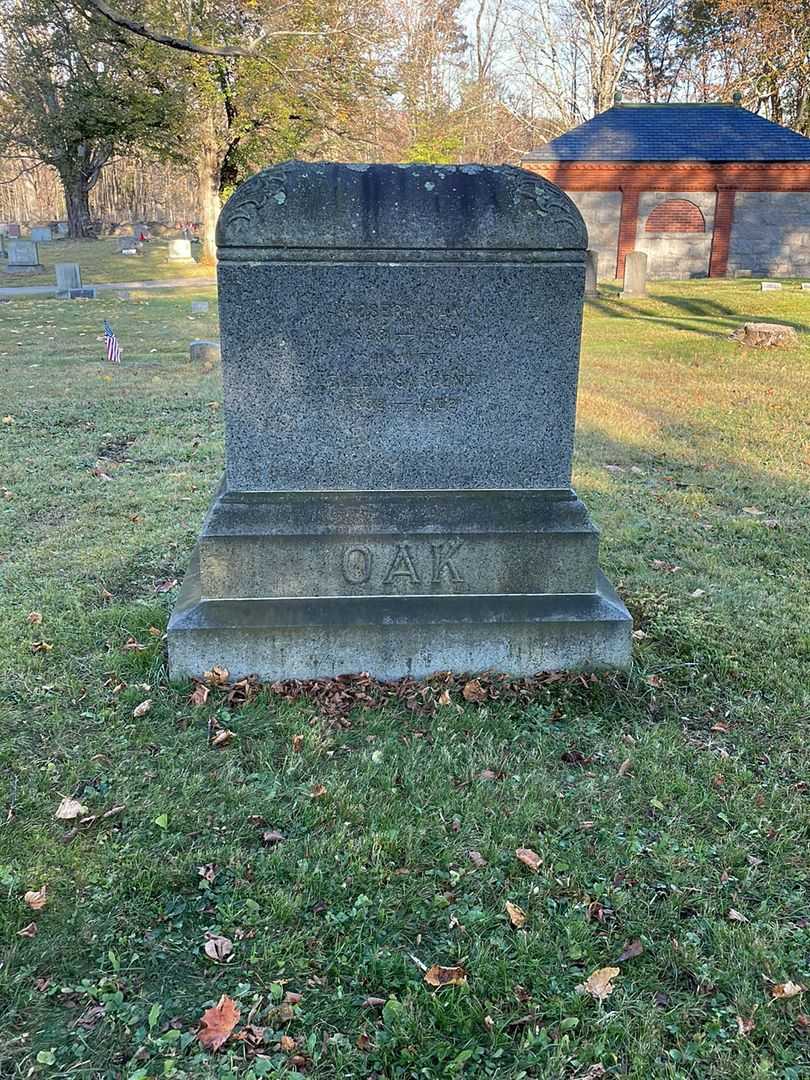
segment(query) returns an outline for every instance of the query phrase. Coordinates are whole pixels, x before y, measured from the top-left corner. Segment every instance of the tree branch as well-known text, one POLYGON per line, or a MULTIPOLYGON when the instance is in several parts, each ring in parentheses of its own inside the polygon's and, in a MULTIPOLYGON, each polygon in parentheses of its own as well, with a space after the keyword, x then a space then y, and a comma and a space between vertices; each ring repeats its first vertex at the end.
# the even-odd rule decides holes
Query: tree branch
POLYGON ((144 38, 173 49, 199 55, 218 57, 239 57, 254 58, 260 55, 260 47, 265 39, 277 37, 319 37, 345 32, 341 27, 327 28, 321 31, 306 31, 286 30, 272 31, 265 33, 248 47, 230 46, 206 46, 150 29, 146 24, 138 22, 109 6, 105 0, 82 0, 83 5, 92 9, 113 24, 144 38))

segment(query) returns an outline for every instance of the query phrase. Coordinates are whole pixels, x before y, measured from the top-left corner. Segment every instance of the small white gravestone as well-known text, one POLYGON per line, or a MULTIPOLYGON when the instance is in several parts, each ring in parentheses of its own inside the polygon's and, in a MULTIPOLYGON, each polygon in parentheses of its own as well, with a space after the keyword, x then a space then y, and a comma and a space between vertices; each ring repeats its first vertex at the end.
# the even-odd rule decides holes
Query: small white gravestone
POLYGON ((5 269, 5 273, 24 274, 29 274, 38 272, 43 269, 39 261, 37 244, 33 241, 16 239, 10 241, 8 245, 8 264, 5 269))
POLYGON ((170 239, 169 244, 168 257, 169 261, 188 262, 192 261, 191 248, 190 240, 179 238, 177 239, 170 239))
POLYGON ((764 279, 761 283, 761 291, 778 291, 782 289, 782 285, 780 282, 770 281, 764 281, 764 279))
POLYGON ((52 233, 50 227, 46 226, 41 226, 31 228, 31 240, 38 243, 47 243, 52 241, 52 233))
POLYGON ((804 292, 810 292, 810 282, 802 282, 801 285, 801 290, 804 292))
POLYGON ((202 300, 193 300, 191 303, 191 314, 198 314, 207 313, 209 310, 209 302, 202 300))
POLYGON ((646 297, 647 263, 647 253, 634 251, 627 254, 625 262, 622 297, 646 297))
POLYGON ((80 290, 82 286, 80 268, 78 264, 74 263, 56 263, 55 267, 57 294, 57 298, 71 298, 71 290, 80 290))

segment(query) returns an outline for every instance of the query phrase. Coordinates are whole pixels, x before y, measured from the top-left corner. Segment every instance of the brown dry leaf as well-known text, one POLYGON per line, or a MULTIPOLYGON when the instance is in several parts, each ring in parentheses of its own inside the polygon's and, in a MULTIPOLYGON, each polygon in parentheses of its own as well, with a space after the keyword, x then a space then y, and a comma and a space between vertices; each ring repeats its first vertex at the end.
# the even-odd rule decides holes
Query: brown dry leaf
POLYGON ((147 647, 139 642, 133 637, 130 636, 122 648, 128 651, 144 651, 147 647))
POLYGON ((709 728, 713 732, 728 734, 730 730, 729 725, 723 722, 717 722, 709 728))
POLYGON ((270 1008, 266 1014, 268 1022, 275 1026, 281 1024, 290 1022, 295 1016, 293 1004, 285 1001, 283 1001, 278 1005, 270 1008))
POLYGON ((88 809, 77 800, 67 797, 63 797, 54 815, 57 820, 70 820, 87 815, 88 809))
POLYGON ((224 685, 228 682, 229 674, 228 670, 220 666, 213 666, 211 670, 204 672, 203 680, 213 686, 217 686, 224 685))
POLYGON ((223 748, 235 737, 235 733, 231 730, 227 729, 221 729, 215 733, 210 744, 212 748, 223 748))
POLYGON ((511 923, 514 928, 522 928, 525 924, 527 920, 526 913, 518 906, 507 900, 504 905, 511 923))
POLYGON ((648 676, 646 680, 647 684, 655 688, 661 688, 665 685, 662 677, 658 674, 653 674, 648 676))
POLYGON ((219 1050, 229 1038, 240 1017, 240 1012, 234 1001, 227 995, 223 994, 217 1005, 205 1010, 201 1018, 200 1027, 197 1033, 198 1040, 204 1048, 215 1052, 219 1050))
POLYGON ((613 980, 620 975, 620 968, 609 966, 595 970, 585 982, 577 986, 577 990, 588 993, 597 1000, 604 1001, 614 990, 613 980))
POLYGON ((632 759, 626 758, 621 764, 618 769, 618 776, 623 777, 627 776, 632 769, 633 765, 632 759))
POLYGON ((727 916, 729 920, 742 923, 748 923, 749 921, 747 917, 735 909, 730 908, 727 916))
POLYGON ((669 573, 674 573, 680 571, 681 567, 680 566, 664 560, 656 560, 652 560, 651 566, 657 570, 669 573))
POLYGON ((467 974, 463 967, 445 967, 434 964, 424 973, 424 981, 429 985, 435 987, 439 987, 451 985, 464 985, 467 981, 467 974))
POLYGON ((155 583, 155 593, 167 593, 176 587, 178 583, 177 578, 172 578, 155 583))
POLYGON ((784 983, 772 985, 771 994, 774 999, 788 999, 799 995, 804 992, 806 988, 801 984, 789 980, 784 983))
POLYGON ((487 866, 487 861, 478 850, 468 850, 468 857, 475 867, 480 869, 487 866))
POLYGON ((754 1029, 755 1021, 751 1018, 744 1018, 738 1015, 736 1018, 739 1035, 745 1037, 754 1029))
POLYGON ((37 932, 37 925, 35 922, 31 922, 17 932, 18 936, 29 938, 33 938, 37 932))
POLYGON ((465 700, 469 702, 484 702, 487 698, 487 692, 482 686, 479 679, 474 679, 467 682, 462 689, 462 694, 465 700))
POLYGON ((26 621, 32 625, 40 625, 43 621, 43 617, 41 613, 36 611, 33 611, 28 614, 26 621))
POLYGON ((316 784, 311 788, 310 795, 311 798, 319 798, 324 796, 328 793, 326 787, 322 784, 316 784))
POLYGON ((303 998, 303 994, 299 992, 287 991, 284 996, 284 1001, 292 1005, 300 1003, 303 998))
POLYGON ((196 707, 204 705, 207 701, 210 692, 208 687, 202 683, 199 683, 191 694, 189 700, 190 704, 196 707))
POLYGON ((230 939, 221 935, 213 935, 207 940, 204 946, 204 952, 208 957, 217 962, 223 962, 233 953, 233 945, 230 939))
POLYGON ((304 738, 303 734, 295 734, 292 739, 292 750, 296 753, 301 752, 303 748, 304 738))
POLYGON ((42 888, 36 891, 31 890, 24 893, 24 902, 33 910, 38 911, 43 909, 47 902, 47 886, 43 885, 42 888))
POLYGON ((624 947, 621 953, 617 958, 616 963, 621 963, 637 957, 642 954, 644 950, 640 939, 636 938, 627 943, 624 947))
POLYGON ((282 1035, 279 1041, 278 1047, 280 1051, 287 1053, 293 1052, 296 1048, 297 1044, 295 1039, 287 1035, 282 1035))
POLYGON ((437 700, 437 704, 443 706, 448 706, 453 703, 448 689, 446 687, 439 696, 437 700))
POLYGON ((515 850, 516 857, 534 873, 538 873, 540 865, 542 864, 542 858, 535 852, 531 849, 522 847, 515 850))
POLYGON ((43 640, 31 642, 31 649, 33 653, 46 653, 53 650, 53 644, 43 640))
POLYGON ((148 627, 148 632, 150 636, 155 637, 161 637, 163 633, 161 629, 153 625, 148 627))
POLYGON ((148 714, 152 707, 152 699, 146 699, 134 708, 132 716, 135 718, 140 718, 148 714))
POLYGON ((799 1013, 796 1019, 796 1023, 799 1028, 805 1031, 810 1030, 810 1018, 807 1014, 799 1013))

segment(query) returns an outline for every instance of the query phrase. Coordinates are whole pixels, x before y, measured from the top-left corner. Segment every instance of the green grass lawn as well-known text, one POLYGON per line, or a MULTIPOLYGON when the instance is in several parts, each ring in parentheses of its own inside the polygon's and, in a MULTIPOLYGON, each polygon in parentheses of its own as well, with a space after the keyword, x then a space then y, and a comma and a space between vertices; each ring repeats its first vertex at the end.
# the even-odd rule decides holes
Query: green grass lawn
MULTIPOLYGON (((145 243, 139 256, 124 256, 119 253, 119 241, 111 237, 95 240, 59 240, 38 244, 39 258, 44 270, 35 274, 20 275, 5 272, 5 259, 0 265, 0 287, 55 284, 54 263, 78 263, 81 269, 83 284, 90 285, 111 282, 142 281, 215 276, 214 268, 196 263, 169 262, 168 257, 168 239, 155 239, 145 243)), ((199 244, 192 244, 192 256, 199 257, 199 244)))
POLYGON ((467 704, 456 681, 440 705, 441 683, 420 694, 343 707, 334 691, 303 699, 266 689, 239 707, 217 689, 201 707, 189 702, 190 685, 167 685, 163 633, 179 580, 223 464, 219 375, 189 366, 188 340, 216 335, 216 314, 191 317, 189 301, 210 289, 71 303, 40 299, 0 304, 4 423, 0 424, 0 648, 3 661, 0 775, 0 1075, 101 1078, 495 1078, 799 1080, 810 1074, 810 920, 808 729, 810 722, 810 293, 760 293, 756 282, 657 283, 649 300, 621 303, 610 286, 586 311, 575 484, 604 532, 602 564, 635 615, 638 640, 632 674, 552 681, 467 704), (805 334, 796 349, 751 352, 727 338, 747 318, 789 321, 805 334), (195 1036, 202 1013, 226 995, 238 1003, 241 1023, 218 1054, 203 1049, 195 1036), (620 968, 612 994, 601 1002, 576 987, 606 965, 620 968), (463 966, 467 981, 435 991, 422 979, 424 966, 463 966), (124 364, 106 367, 99 331, 106 316, 122 339, 124 364), (87 807, 85 823, 54 818, 64 796, 87 807), (536 874, 515 857, 521 846, 543 858, 536 874), (209 734, 222 728, 235 733, 222 749, 209 748, 209 734), (789 981, 809 990, 781 1000, 772 989, 789 981), (45 888, 47 905, 32 911, 23 894, 45 888), (525 927, 511 927, 506 900, 524 910, 525 927))

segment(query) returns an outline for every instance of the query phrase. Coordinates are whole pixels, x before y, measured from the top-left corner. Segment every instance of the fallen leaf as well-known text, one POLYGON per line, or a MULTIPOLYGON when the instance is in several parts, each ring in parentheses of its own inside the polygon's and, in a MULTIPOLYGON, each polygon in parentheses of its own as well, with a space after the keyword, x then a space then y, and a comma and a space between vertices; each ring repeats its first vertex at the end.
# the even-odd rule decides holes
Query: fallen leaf
POLYGON ((761 516, 766 512, 755 506, 747 506, 742 508, 742 512, 752 516, 761 516))
POLYGON ((653 560, 651 566, 655 569, 663 572, 674 573, 681 570, 680 566, 664 560, 653 560))
POLYGON ((770 988, 773 999, 788 999, 800 995, 806 988, 801 984, 789 980, 784 983, 774 985, 770 988))
POLYGON ((233 951, 233 944, 229 938, 219 935, 213 935, 207 940, 204 946, 204 951, 207 956, 213 960, 222 963, 233 951))
POLYGON ((712 725, 710 729, 712 732, 728 734, 730 730, 729 725, 723 722, 718 722, 712 725))
POLYGON ((27 891, 24 895, 24 902, 33 910, 37 911, 43 909, 47 902, 47 886, 43 885, 42 888, 36 891, 27 891))
POLYGON ((385 1006, 387 999, 381 997, 369 996, 362 1003, 364 1007, 375 1008, 385 1006))
POLYGON ((746 916, 741 913, 735 909, 731 908, 730 907, 727 917, 732 921, 743 923, 749 922, 746 916))
POLYGON ((479 679, 474 679, 467 682, 462 689, 462 694, 466 701, 471 702, 484 702, 487 698, 487 692, 482 686, 479 679))
POLYGON ((292 1003, 282 1001, 279 1005, 269 1008, 267 1014, 267 1020, 274 1025, 278 1025, 289 1022, 296 1017, 292 1003))
POLYGON ((518 906, 507 900, 504 905, 511 923, 514 928, 521 928, 525 925, 527 918, 526 913, 518 906))
POLYGON ((65 796, 61 801, 54 815, 56 819, 63 820, 72 820, 78 817, 84 816, 88 813, 88 809, 77 800, 65 796))
POLYGON ((452 700, 448 689, 445 688, 439 696, 437 700, 437 704, 443 706, 449 706, 452 702, 452 700))
POLYGON ((205 671, 203 677, 205 682, 213 686, 225 685, 227 683, 229 676, 228 670, 219 666, 215 666, 209 671, 205 671))
POLYGON ((653 674, 648 676, 646 680, 647 684, 655 688, 661 688, 665 685, 663 678, 657 674, 653 674))
POLYGON ((37 925, 35 922, 31 922, 17 932, 18 936, 29 938, 31 938, 35 936, 37 932, 37 925))
POLYGON ((198 875, 204 880, 210 884, 213 883, 218 871, 218 867, 216 864, 208 863, 197 867, 198 875))
POLYGON ((235 734, 232 730, 226 729, 220 729, 213 737, 210 744, 212 748, 222 748, 228 744, 235 736, 235 734))
POLYGON ((152 699, 146 699, 134 708, 132 716, 135 718, 140 718, 148 714, 152 707, 152 699))
POLYGON ((487 781, 491 781, 499 779, 499 774, 493 770, 489 769, 483 769, 478 775, 478 779, 487 781))
POLYGON ((487 861, 478 850, 468 850, 468 857, 475 867, 480 869, 487 866, 487 861))
POLYGON ((295 1050, 297 1045, 295 1039, 287 1035, 283 1035, 278 1042, 279 1050, 286 1053, 290 1053, 295 1050))
POLYGON ((189 700, 190 704, 196 707, 203 706, 206 702, 210 692, 208 687, 202 683, 199 683, 191 694, 189 700))
POLYGON ((744 1018, 738 1015, 736 1018, 739 1035, 745 1037, 754 1029, 755 1021, 751 1018, 744 1018))
POLYGON ((695 599, 703 597, 706 591, 700 588, 696 588, 694 591, 689 594, 691 598, 695 598, 695 599))
POLYGON ((810 1016, 806 1014, 801 1013, 796 1017, 796 1022, 797 1026, 805 1031, 810 1030, 810 1016))
POLYGON ((43 640, 31 642, 31 651, 36 654, 39 653, 46 653, 53 650, 53 644, 43 640))
POLYGON ((624 947, 620 955, 616 958, 616 963, 621 963, 637 957, 642 954, 644 950, 640 939, 636 938, 627 943, 624 947))
POLYGON ((269 830, 262 833, 262 841, 265 845, 270 846, 285 840, 285 836, 280 832, 276 830, 269 830))
POLYGON ((43 622, 43 617, 41 613, 36 611, 33 611, 28 614, 26 621, 32 625, 39 625, 43 622))
POLYGON ((240 1012, 234 1001, 227 995, 223 994, 217 1005, 205 1010, 201 1018, 200 1027, 197 1033, 198 1040, 204 1048, 214 1052, 218 1051, 231 1035, 240 1017, 240 1012))
POLYGON ((516 857, 534 873, 538 873, 540 865, 542 864, 542 858, 535 852, 531 849, 522 847, 515 850, 516 857))
POLYGON ((324 796, 328 793, 326 787, 322 784, 316 784, 311 788, 310 795, 311 798, 319 798, 324 796))
POLYGON ((156 593, 167 593, 176 587, 178 583, 177 578, 171 578, 156 583, 154 588, 156 593))
POLYGON ((461 985, 467 983, 467 974, 463 967, 445 967, 433 964, 424 974, 424 981, 429 985, 435 987, 439 987, 451 985, 461 985))
POLYGON ((634 640, 641 641, 646 639, 650 636, 644 631, 640 629, 633 631, 632 636, 634 640))
POLYGON ((293 752, 297 753, 302 751, 304 740, 304 736, 301 734, 295 734, 292 739, 292 748, 293 752))
POLYGON ((290 1004, 299 1004, 303 998, 303 994, 298 992, 291 991, 287 991, 284 996, 284 1001, 290 1004))
POLYGON ((633 765, 632 759, 626 758, 621 764, 618 769, 618 776, 623 777, 627 776, 632 769, 633 765))
POLYGON ((576 987, 578 991, 588 993, 597 1000, 603 1001, 614 991, 613 979, 620 975, 620 968, 608 966, 597 970, 591 974, 587 980, 576 987))

